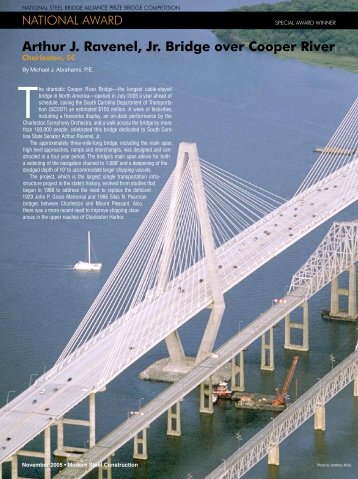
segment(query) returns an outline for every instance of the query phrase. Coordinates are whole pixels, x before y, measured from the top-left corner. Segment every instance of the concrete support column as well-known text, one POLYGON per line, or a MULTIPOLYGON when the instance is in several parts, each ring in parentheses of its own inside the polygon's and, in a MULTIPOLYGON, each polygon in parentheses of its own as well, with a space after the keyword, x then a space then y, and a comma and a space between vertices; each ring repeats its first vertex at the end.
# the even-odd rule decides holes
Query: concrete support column
POLYGON ((177 402, 176 404, 169 408, 168 412, 167 421, 167 435, 176 436, 181 436, 181 423, 180 406, 180 402, 177 402))
POLYGON ((134 438, 134 450, 133 457, 134 459, 147 460, 148 458, 147 445, 147 428, 144 428, 142 431, 137 434, 134 438))
POLYGON ((270 330, 264 333, 261 338, 261 370, 265 370, 274 371, 274 347, 273 328, 270 328, 270 330), (269 352, 269 357, 267 358, 266 350, 269 352), (266 341, 267 337, 268 332, 268 341, 266 341))
POLYGON ((0 465, 0 479, 2 479, 2 462, 0 465))
POLYGON ((16 454, 12 456, 11 463, 11 479, 18 479, 18 458, 17 454, 16 454))
POLYGON ((268 464, 270 465, 274 465, 279 466, 279 446, 277 445, 275 446, 273 446, 270 450, 268 454, 268 464))
POLYGON ((356 281, 356 268, 354 264, 349 268, 349 282, 348 303, 348 316, 351 318, 356 318, 357 316, 357 302, 356 281))
POLYGON ((95 404, 95 393, 90 393, 89 398, 89 447, 91 448, 95 446, 96 441, 95 436, 96 438, 96 425, 95 404))
POLYGON ((111 461, 111 457, 109 457, 105 462, 106 465, 103 465, 99 466, 98 471, 98 479, 112 479, 112 472, 111 461))
POLYGON ((44 468, 44 478, 47 479, 51 479, 51 441, 50 426, 44 430, 44 462, 47 467, 44 468))
POLYGON ((320 430, 325 431, 325 406, 319 406, 316 411, 314 415, 314 429, 316 430, 320 430))
POLYGON ((302 351, 309 351, 309 340, 308 317, 308 303, 304 302, 301 306, 303 310, 303 317, 302 322, 298 323, 299 322, 292 322, 289 313, 285 318, 285 341, 284 348, 286 349, 302 351), (293 344, 291 341, 291 329, 298 329, 302 330, 302 344, 293 344))
POLYGON ((358 375, 354 377, 354 382, 353 380, 354 387, 354 391, 353 393, 355 397, 358 397, 358 375))
POLYGON ((331 281, 331 289, 330 310, 330 314, 332 315, 336 315, 339 311, 339 304, 338 283, 338 276, 331 281))
POLYGON ((231 367, 231 388, 233 391, 237 391, 241 392, 245 391, 244 378, 244 351, 240 351, 239 355, 232 358, 231 367))
POLYGON ((208 383, 201 383, 200 386, 200 413, 213 414, 214 411, 212 399, 212 379, 211 375, 208 379, 208 383))
POLYGON ((57 450, 62 451, 63 451, 64 447, 64 430, 63 417, 61 417, 57 422, 57 450))

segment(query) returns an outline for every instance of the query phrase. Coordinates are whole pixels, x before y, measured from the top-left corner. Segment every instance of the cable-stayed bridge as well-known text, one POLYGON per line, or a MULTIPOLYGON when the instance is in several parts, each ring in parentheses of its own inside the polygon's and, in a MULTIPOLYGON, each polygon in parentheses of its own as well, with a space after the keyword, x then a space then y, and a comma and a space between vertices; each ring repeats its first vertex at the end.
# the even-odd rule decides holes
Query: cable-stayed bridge
POLYGON ((180 144, 176 168, 114 270, 53 368, 20 395, 0 410, 0 462, 8 460, 34 437, 55 423, 84 398, 101 389, 131 364, 161 341, 166 339, 173 367, 181 368, 185 357, 177 329, 203 309, 210 308, 211 313, 197 357, 197 364, 209 356, 212 351, 224 309, 224 293, 321 224, 357 200, 358 195, 357 116, 357 99, 294 197, 287 201, 230 174, 198 158, 195 144, 180 144))

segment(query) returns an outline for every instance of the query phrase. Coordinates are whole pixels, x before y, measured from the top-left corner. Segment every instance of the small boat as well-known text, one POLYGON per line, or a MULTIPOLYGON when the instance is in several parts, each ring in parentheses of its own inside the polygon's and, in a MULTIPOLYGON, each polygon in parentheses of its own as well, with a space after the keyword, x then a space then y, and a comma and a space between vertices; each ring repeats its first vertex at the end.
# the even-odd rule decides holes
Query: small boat
POLYGON ((73 267, 73 270, 84 271, 100 271, 102 267, 102 263, 91 263, 91 244, 90 233, 88 230, 88 262, 82 261, 77 262, 73 267))
POLYGON ((213 395, 215 395, 220 399, 230 399, 233 393, 228 387, 228 383, 226 382, 220 382, 217 386, 217 387, 213 389, 213 395))

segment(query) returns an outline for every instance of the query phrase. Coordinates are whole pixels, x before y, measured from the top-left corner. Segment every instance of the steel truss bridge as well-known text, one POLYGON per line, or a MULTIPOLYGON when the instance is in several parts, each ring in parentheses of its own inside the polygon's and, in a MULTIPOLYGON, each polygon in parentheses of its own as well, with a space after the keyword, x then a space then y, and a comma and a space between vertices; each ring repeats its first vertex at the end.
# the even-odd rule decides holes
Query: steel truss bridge
MULTIPOLYGON (((269 328, 268 323, 253 322, 235 341, 232 352, 218 351, 219 361, 211 356, 224 308, 224 293, 246 278, 253 272, 333 216, 358 199, 357 116, 358 104, 356 100, 295 195, 288 201, 199 159, 195 144, 180 143, 176 168, 115 268, 53 368, 41 377, 30 387, 0 410, 0 462, 8 461, 32 439, 62 419, 65 414, 86 397, 102 389, 113 379, 162 340, 166 340, 172 363, 180 369, 185 356, 177 330, 200 311, 209 307, 211 313, 197 356, 197 367, 181 381, 191 381, 190 390, 204 380, 198 373, 207 361, 213 372, 226 354, 228 360, 269 328)), ((286 303, 266 312, 271 327, 281 313, 285 314, 314 293, 306 288, 307 276, 295 277, 301 283, 292 285, 286 303)), ((317 284, 323 283, 335 273, 333 268, 329 274, 323 273, 317 284)), ((134 427, 138 417, 132 419, 130 427, 134 427)), ((312 264, 311 277, 317 277, 312 264)))
MULTIPOLYGON (((266 456, 270 454, 284 440, 310 418, 324 407, 328 402, 357 377, 358 373, 358 342, 356 350, 351 354, 329 373, 278 416, 273 422, 265 427, 231 456, 225 460, 225 464, 221 465, 205 478, 207 479, 237 479, 242 477, 254 466, 266 456)), ((316 429, 321 429, 321 427, 316 427, 316 429)))

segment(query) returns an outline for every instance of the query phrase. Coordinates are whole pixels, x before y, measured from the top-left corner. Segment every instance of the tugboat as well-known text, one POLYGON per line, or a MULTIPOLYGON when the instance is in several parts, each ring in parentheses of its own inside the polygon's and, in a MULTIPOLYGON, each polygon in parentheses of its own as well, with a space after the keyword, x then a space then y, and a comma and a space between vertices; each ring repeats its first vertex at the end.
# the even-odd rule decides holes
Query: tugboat
POLYGON ((220 382, 213 390, 213 395, 217 396, 217 398, 222 399, 231 399, 231 397, 233 393, 228 387, 228 383, 226 382, 220 382))

